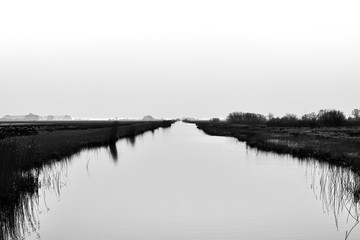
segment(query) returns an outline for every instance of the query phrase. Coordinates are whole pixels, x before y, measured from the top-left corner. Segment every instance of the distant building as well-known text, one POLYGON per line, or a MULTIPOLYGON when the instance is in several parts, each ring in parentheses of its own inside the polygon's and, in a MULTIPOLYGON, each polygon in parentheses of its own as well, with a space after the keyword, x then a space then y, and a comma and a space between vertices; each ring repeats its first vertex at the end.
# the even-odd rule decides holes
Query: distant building
POLYGON ((52 115, 50 115, 46 117, 46 120, 51 121, 55 120, 55 117, 52 115))
POLYGON ((36 121, 40 120, 40 116, 31 113, 27 115, 5 115, 4 117, 0 118, 0 121, 36 121))
POLYGON ((40 116, 30 113, 31 114, 29 114, 25 116, 24 115, 24 120, 27 121, 36 121, 40 120, 40 116))
POLYGON ((24 120, 24 116, 18 116, 7 115, 3 116, 1 119, 0 117, 0 121, 19 121, 24 120))
POLYGON ((145 116, 141 119, 144 121, 153 121, 157 120, 153 117, 149 115, 145 116))
POLYGON ((72 117, 70 115, 66 115, 62 117, 64 118, 62 119, 67 120, 72 120, 72 117))
POLYGON ((69 115, 60 115, 56 116, 56 115, 41 116, 30 113, 27 115, 6 115, 0 118, 0 121, 31 121, 48 120, 48 121, 55 120, 72 120, 72 117, 69 115))

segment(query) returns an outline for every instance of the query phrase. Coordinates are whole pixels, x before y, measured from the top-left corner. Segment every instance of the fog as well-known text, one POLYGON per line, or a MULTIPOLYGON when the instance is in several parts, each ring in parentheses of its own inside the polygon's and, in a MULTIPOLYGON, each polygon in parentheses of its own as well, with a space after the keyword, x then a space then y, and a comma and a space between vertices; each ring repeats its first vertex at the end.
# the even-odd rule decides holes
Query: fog
POLYGON ((137 118, 149 114, 159 118, 188 117, 224 117, 232 111, 250 111, 265 114, 271 112, 278 116, 290 112, 299 115, 325 108, 337 108, 349 115, 353 108, 359 108, 360 70, 360 16, 358 12, 360 5, 359 1, 260 1, 87 1, 73 0, 60 2, 38 1, 7 1, 0 4, 0 116, 7 114, 25 114, 31 112, 41 115, 52 114, 69 114, 75 117, 92 118, 137 118))

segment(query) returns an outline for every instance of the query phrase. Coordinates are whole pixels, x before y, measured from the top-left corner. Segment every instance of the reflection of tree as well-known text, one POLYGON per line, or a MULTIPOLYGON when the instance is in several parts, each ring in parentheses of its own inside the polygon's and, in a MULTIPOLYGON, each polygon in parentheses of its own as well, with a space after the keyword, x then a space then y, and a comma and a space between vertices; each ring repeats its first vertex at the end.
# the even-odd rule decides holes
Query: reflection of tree
POLYGON ((126 139, 127 142, 133 147, 135 147, 136 143, 137 140, 142 138, 144 133, 140 133, 136 135, 129 135, 126 139))
POLYGON ((110 155, 111 153, 112 158, 114 161, 116 163, 118 159, 118 153, 116 145, 116 143, 113 143, 109 145, 110 155))
POLYGON ((315 161, 307 161, 306 172, 307 170, 307 176, 311 181, 310 185, 316 197, 322 200, 323 208, 326 213, 330 213, 334 216, 336 228, 339 230, 339 217, 346 215, 346 223, 354 222, 349 229, 345 232, 345 239, 349 239, 348 238, 354 228, 359 224, 360 210, 359 196, 360 184, 360 176, 347 169, 315 161))
POLYGON ((125 140, 128 140, 126 141, 132 145, 130 146, 135 146, 136 141, 136 137, 134 136, 130 137, 129 137, 125 140))

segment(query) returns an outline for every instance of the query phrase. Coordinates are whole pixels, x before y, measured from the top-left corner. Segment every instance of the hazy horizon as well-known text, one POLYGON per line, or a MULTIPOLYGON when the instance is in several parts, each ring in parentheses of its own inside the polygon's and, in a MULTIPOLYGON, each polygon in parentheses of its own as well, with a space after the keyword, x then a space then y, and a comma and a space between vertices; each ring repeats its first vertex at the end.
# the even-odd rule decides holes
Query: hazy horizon
POLYGON ((1 30, 0 35, 0 56, 1 102, 0 117, 7 114, 18 115, 32 113, 41 115, 56 114, 68 114, 76 118, 140 118, 146 115, 162 118, 194 117, 198 118, 225 117, 233 111, 256 112, 266 115, 270 112, 278 116, 293 113, 299 115, 324 109, 340 109, 348 116, 353 108, 360 108, 358 93, 360 85, 360 16, 358 12, 360 2, 356 1, 258 1, 130 1, 63 1, 59 2, 37 1, 3 2, 0 11, 1 30))

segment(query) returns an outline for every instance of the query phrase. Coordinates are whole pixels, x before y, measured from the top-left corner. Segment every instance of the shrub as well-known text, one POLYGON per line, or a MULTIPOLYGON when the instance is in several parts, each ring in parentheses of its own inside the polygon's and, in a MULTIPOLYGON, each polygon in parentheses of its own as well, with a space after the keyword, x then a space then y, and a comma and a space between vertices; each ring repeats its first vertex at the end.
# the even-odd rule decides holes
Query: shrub
POLYGON ((317 117, 319 123, 324 126, 342 126, 345 124, 346 120, 345 114, 343 112, 336 110, 320 110, 317 117))
POLYGON ((220 119, 218 118, 213 118, 209 120, 212 122, 220 122, 220 119))
POLYGON ((286 114, 284 117, 280 118, 279 117, 270 119, 267 123, 267 125, 272 126, 292 127, 294 127, 301 126, 299 120, 296 115, 292 114, 286 114))
POLYGON ((254 113, 253 113, 234 112, 229 114, 226 120, 228 122, 233 123, 246 124, 250 125, 259 124, 264 124, 266 121, 266 117, 260 114, 254 113))
POLYGON ((303 126, 314 127, 318 125, 317 118, 317 114, 314 112, 306 114, 304 114, 301 118, 301 125, 303 126))

